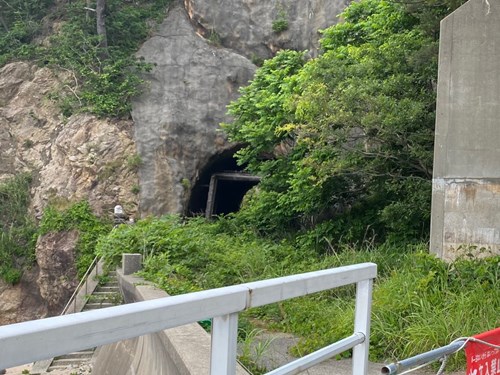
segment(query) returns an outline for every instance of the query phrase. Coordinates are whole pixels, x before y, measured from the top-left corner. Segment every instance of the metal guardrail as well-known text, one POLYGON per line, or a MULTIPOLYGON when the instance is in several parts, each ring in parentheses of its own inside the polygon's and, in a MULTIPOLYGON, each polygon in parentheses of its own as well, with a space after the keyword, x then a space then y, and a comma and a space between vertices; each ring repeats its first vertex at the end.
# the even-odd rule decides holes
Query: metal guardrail
POLYGON ((76 298, 78 294, 83 287, 85 287, 85 295, 88 295, 87 284, 88 286, 87 279, 94 270, 96 278, 99 274, 98 257, 97 255, 93 260, 91 264, 84 275, 81 279, 78 285, 72 295, 63 309, 60 315, 64 315, 68 313, 69 308, 73 303, 73 313, 76 312, 76 298))
MULTIPOLYGON (((98 257, 96 256, 84 275, 62 311, 60 315, 64 315, 79 312, 84 306, 89 294, 93 292, 98 283, 97 281, 90 281, 89 278, 92 274, 96 279, 102 272, 102 265, 100 270, 99 266, 100 262, 98 257), (92 285, 89 288, 89 281, 92 285), (73 309, 70 311, 70 306, 73 309), (83 292, 83 296, 80 294, 83 292)), ((32 367, 32 374, 46 373, 54 358, 50 357, 40 361, 35 361, 32 367)))
POLYGON ((377 266, 372 263, 360 264, 249 283, 119 306, 98 310, 66 315, 0 327, 0 368, 5 368, 88 348, 107 344, 147 334, 213 317, 212 332, 210 373, 219 375, 224 374, 236 374, 236 350, 238 313, 247 309, 355 283, 357 286, 354 331, 353 335, 269 373, 273 375, 295 374, 348 349, 353 348, 353 375, 367 375, 372 290, 373 280, 376 276, 377 266))
POLYGON ((395 375, 403 373, 403 372, 421 365, 427 364, 442 358, 450 354, 452 354, 464 347, 466 341, 465 339, 452 342, 448 345, 423 353, 417 355, 385 366, 381 370, 381 374, 388 375, 395 375))

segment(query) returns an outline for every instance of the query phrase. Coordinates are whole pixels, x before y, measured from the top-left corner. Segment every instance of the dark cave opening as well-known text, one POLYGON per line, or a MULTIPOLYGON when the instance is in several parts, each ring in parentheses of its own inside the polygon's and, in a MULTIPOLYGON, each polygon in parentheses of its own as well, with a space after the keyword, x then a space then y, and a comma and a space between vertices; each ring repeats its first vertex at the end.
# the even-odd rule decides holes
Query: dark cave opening
POLYGON ((187 212, 188 216, 203 215, 209 217, 226 214, 238 211, 244 196, 248 190, 258 183, 258 178, 247 174, 243 172, 243 167, 239 166, 233 156, 236 150, 232 149, 224 152, 213 157, 202 170, 198 180, 192 189, 187 212), (207 214, 207 201, 209 206, 209 211, 207 214))

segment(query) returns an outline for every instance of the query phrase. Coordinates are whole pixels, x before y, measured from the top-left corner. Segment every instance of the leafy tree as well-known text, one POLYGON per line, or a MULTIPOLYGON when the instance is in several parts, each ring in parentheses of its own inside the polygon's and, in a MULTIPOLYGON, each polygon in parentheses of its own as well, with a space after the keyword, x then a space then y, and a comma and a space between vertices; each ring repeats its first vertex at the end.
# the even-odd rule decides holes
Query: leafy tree
POLYGON ((40 34, 42 27, 42 20, 46 15, 54 0, 32 0, 28 1, 22 0, 0 0, 0 67, 8 61, 12 59, 31 58, 36 55, 37 47, 31 42, 40 34))
POLYGON ((109 57, 108 52, 108 46, 106 25, 105 21, 106 17, 105 15, 106 5, 106 0, 96 0, 96 29, 100 42, 98 47, 100 48, 100 54, 102 59, 106 59, 109 57))
POLYGON ((371 237, 380 239, 409 240, 425 238, 428 234, 430 207, 430 183, 432 168, 437 55, 428 51, 435 41, 423 27, 420 19, 401 4, 380 0, 363 0, 351 4, 342 15, 344 22, 323 31, 321 56, 293 69, 269 69, 282 64, 284 56, 294 56, 295 52, 284 52, 263 66, 252 83, 241 91, 242 96, 228 108, 236 120, 223 126, 232 141, 242 142, 245 146, 237 155, 239 162, 248 164, 248 169, 263 176, 260 192, 254 193, 239 216, 262 231, 275 231, 278 224, 284 232, 296 228, 311 232, 301 239, 307 242, 331 239, 357 241, 371 237))

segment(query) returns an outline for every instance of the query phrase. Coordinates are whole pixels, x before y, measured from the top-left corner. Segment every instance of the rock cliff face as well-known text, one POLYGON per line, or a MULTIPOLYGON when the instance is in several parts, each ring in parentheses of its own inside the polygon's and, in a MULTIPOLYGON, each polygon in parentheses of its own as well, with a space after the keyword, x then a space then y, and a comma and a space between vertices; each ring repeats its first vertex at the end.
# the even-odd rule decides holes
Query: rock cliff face
POLYGON ((270 0, 184 0, 185 7, 193 24, 197 27, 199 33, 210 39, 217 38, 224 47, 229 48, 250 59, 270 58, 280 49, 308 50, 313 56, 317 54, 319 35, 318 31, 334 24, 338 21, 337 17, 350 0, 302 0, 296 1, 270 0))
MULTIPOLYGON (((7 65, 0 69, 0 183, 22 171, 31 172, 33 178, 31 211, 35 217, 40 217, 46 204, 64 205, 84 199, 88 201, 97 214, 111 216, 114 204, 121 203, 130 215, 137 211, 136 195, 134 187, 138 185, 137 172, 137 154, 131 133, 132 121, 119 121, 101 120, 89 115, 76 115, 66 119, 61 116, 55 102, 50 99, 51 93, 57 93, 68 77, 45 68, 39 68, 34 65, 20 62, 7 65)), ((49 246, 43 241, 37 247, 37 264, 25 272, 20 283, 13 287, 0 281, 0 325, 59 313, 77 283, 75 272, 71 272, 74 262, 74 244, 71 240, 75 234, 66 234, 49 246)))
POLYGON ((318 40, 318 30, 334 24, 345 5, 346 0, 271 1, 257 0, 185 0, 176 2, 154 36, 143 45, 138 54, 157 66, 146 78, 150 85, 144 94, 134 102, 132 115, 134 120, 137 149, 144 163, 140 169, 140 205, 142 214, 186 213, 188 202, 192 187, 196 184, 203 169, 215 156, 223 153, 235 145, 228 144, 219 130, 218 123, 230 120, 225 114, 227 104, 238 96, 238 88, 250 80, 256 68, 252 61, 270 57, 279 49, 288 48, 301 50, 308 49, 314 56, 318 40), (273 24, 280 20, 285 22, 287 29, 280 32, 273 31, 273 24))
POLYGON ((128 160, 134 160, 137 155, 131 133, 132 125, 131 121, 115 121, 98 119, 90 115, 80 114, 65 118, 61 115, 56 103, 49 98, 60 89, 68 78, 63 74, 58 74, 46 68, 38 68, 34 65, 20 62, 6 65, 0 71, 0 182, 21 171, 25 171, 34 173, 33 202, 32 206, 34 214, 38 217, 49 202, 88 200, 97 214, 111 215, 113 206, 119 202, 132 214, 137 211, 136 196, 132 191, 138 183, 135 165, 128 160))
MULTIPOLYGON (((219 123, 229 120, 225 113, 227 104, 238 96, 238 88, 250 80, 256 69, 254 63, 274 55, 277 50, 287 48, 309 51, 313 57, 317 52, 318 30, 334 23, 348 0, 174 0, 166 18, 151 38, 143 45, 138 54, 156 65, 152 72, 146 75, 147 86, 145 92, 133 102, 133 121, 106 120, 83 114, 64 118, 52 99, 73 77, 67 72, 56 72, 27 63, 20 62, 9 64, 0 69, 0 182, 22 171, 29 171, 34 176, 31 212, 39 218, 47 204, 63 205, 83 199, 87 200, 97 214, 110 216, 114 205, 120 203, 128 214, 155 215, 186 212, 190 195, 205 167, 221 155, 230 155, 236 146, 228 143, 219 129, 219 123)), ((75 273, 72 269, 75 233, 66 233, 61 238, 50 237, 40 240, 37 249, 37 265, 23 275, 21 283, 13 287, 0 283, 0 325, 58 313, 75 285, 75 273)))
POLYGON ((25 271, 20 282, 14 286, 9 285, 0 280, 0 325, 14 323, 25 320, 35 319, 49 315, 59 315, 79 282, 76 278, 75 259, 75 249, 78 238, 78 231, 69 231, 71 232, 50 233, 38 239, 36 247, 36 265, 25 271))

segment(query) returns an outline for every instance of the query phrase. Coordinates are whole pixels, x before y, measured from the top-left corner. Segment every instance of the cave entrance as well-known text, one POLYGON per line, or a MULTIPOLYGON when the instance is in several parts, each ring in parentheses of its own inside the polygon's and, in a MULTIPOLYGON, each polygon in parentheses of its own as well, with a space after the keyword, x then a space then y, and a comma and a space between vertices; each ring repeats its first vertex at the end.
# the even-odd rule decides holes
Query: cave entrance
POLYGON ((208 219, 218 215, 227 214, 238 211, 244 196, 248 191, 260 181, 259 177, 248 174, 244 172, 242 167, 238 166, 233 156, 236 150, 230 150, 215 156, 210 160, 202 171, 196 184, 192 189, 188 207, 188 215, 205 215, 208 219))

